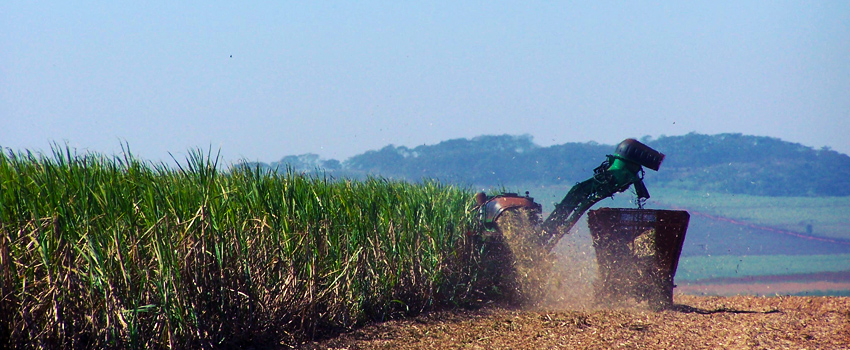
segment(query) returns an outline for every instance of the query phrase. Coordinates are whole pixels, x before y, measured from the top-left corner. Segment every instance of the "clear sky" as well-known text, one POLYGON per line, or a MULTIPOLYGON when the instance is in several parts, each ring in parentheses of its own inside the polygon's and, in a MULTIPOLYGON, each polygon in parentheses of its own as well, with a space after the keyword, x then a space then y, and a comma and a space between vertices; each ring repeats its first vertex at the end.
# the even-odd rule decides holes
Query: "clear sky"
POLYGON ((825 146, 850 154, 850 1, 675 1, 653 2, 591 1, 454 1, 438 2, 305 1, 243 2, 226 1, 3 1, 0 13, 0 147, 49 151, 51 142, 106 154, 118 154, 124 141, 140 158, 170 161, 169 151, 179 157, 196 148, 220 150, 226 160, 276 161, 285 155, 312 153, 339 160, 390 144, 409 147, 488 134, 530 134, 540 146, 587 141, 614 144, 627 137, 733 132, 779 138, 817 148, 825 146))

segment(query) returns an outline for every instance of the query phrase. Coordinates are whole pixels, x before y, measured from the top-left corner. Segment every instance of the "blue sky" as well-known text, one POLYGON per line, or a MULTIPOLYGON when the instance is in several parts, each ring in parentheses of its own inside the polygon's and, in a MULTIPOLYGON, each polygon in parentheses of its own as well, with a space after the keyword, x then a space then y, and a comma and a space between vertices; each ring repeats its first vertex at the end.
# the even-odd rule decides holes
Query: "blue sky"
POLYGON ((106 154, 118 153, 125 141, 137 156, 154 160, 170 160, 169 152, 178 157, 195 148, 220 150, 225 160, 275 161, 285 155, 311 153, 339 160, 390 144, 409 147, 487 134, 530 134, 539 145, 592 141, 614 144, 627 137, 733 132, 779 138, 817 148, 825 146, 850 154, 850 2, 840 1, 551 2, 336 2, 158 2, 11 1, 0 3, 0 147, 48 151, 52 142, 106 154))

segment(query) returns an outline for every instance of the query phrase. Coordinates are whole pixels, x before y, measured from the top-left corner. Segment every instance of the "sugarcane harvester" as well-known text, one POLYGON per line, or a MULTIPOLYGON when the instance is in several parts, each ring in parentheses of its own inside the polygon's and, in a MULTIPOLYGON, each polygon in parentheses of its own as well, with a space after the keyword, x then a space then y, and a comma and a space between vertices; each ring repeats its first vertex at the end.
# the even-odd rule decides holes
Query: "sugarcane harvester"
MULTIPOLYGON (((617 146, 613 155, 607 155, 607 159, 596 168, 592 177, 576 184, 556 206, 550 215, 539 226, 538 244, 546 251, 551 251, 563 236, 567 234, 585 212, 598 202, 617 193, 626 191, 630 186, 634 185, 639 208, 650 195, 643 182, 644 167, 657 171, 665 155, 634 139, 626 139, 617 146)), ((512 193, 506 193, 490 197, 483 192, 476 194, 476 201, 479 207, 481 220, 485 228, 498 231, 498 219, 507 211, 522 209, 527 211, 534 217, 532 222, 537 224, 543 208, 526 193, 525 197, 512 193)))

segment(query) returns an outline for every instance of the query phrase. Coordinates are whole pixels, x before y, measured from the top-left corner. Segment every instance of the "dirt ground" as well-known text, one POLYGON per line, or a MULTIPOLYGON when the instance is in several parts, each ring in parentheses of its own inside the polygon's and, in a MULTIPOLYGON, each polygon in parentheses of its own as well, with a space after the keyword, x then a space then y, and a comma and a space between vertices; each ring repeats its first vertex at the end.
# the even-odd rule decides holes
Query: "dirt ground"
POLYGON ((523 310, 494 306, 473 310, 435 312, 414 318, 374 324, 334 338, 304 345, 306 349, 573 349, 850 349, 850 297, 753 297, 749 296, 717 297, 677 295, 672 308, 662 311, 651 311, 640 305, 629 305, 612 308, 542 308, 523 310))

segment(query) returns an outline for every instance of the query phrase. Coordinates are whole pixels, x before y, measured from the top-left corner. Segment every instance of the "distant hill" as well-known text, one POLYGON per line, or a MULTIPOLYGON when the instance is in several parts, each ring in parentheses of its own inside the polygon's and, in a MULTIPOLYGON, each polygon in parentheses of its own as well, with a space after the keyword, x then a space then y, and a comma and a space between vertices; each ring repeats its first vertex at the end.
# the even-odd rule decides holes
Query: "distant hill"
MULTIPOLYGON (((270 164, 255 163, 244 165, 283 170, 290 168, 297 171, 319 171, 334 177, 361 177, 372 175, 415 181, 427 178, 448 182, 479 187, 523 185, 570 185, 588 178, 605 157, 613 152, 615 146, 595 143, 569 143, 547 147, 537 146, 529 135, 500 135, 448 140, 434 145, 424 145, 413 148, 392 145, 351 157, 345 161, 323 160, 313 154, 289 156, 270 164)), ((683 136, 663 136, 656 139, 645 137, 640 140, 665 154, 666 158, 659 172, 647 171, 647 180, 654 186, 666 186, 695 190, 706 190, 766 196, 850 196, 850 156, 826 148, 819 150, 775 138, 737 134, 708 135, 691 133, 683 136)))
POLYGON ((656 181, 667 182, 678 187, 693 189, 702 188, 733 193, 773 196, 850 196, 850 156, 826 148, 818 150, 795 143, 788 142, 775 138, 732 134, 704 135, 692 133, 684 136, 666 137, 648 141, 647 144, 669 155, 655 177, 656 181))

